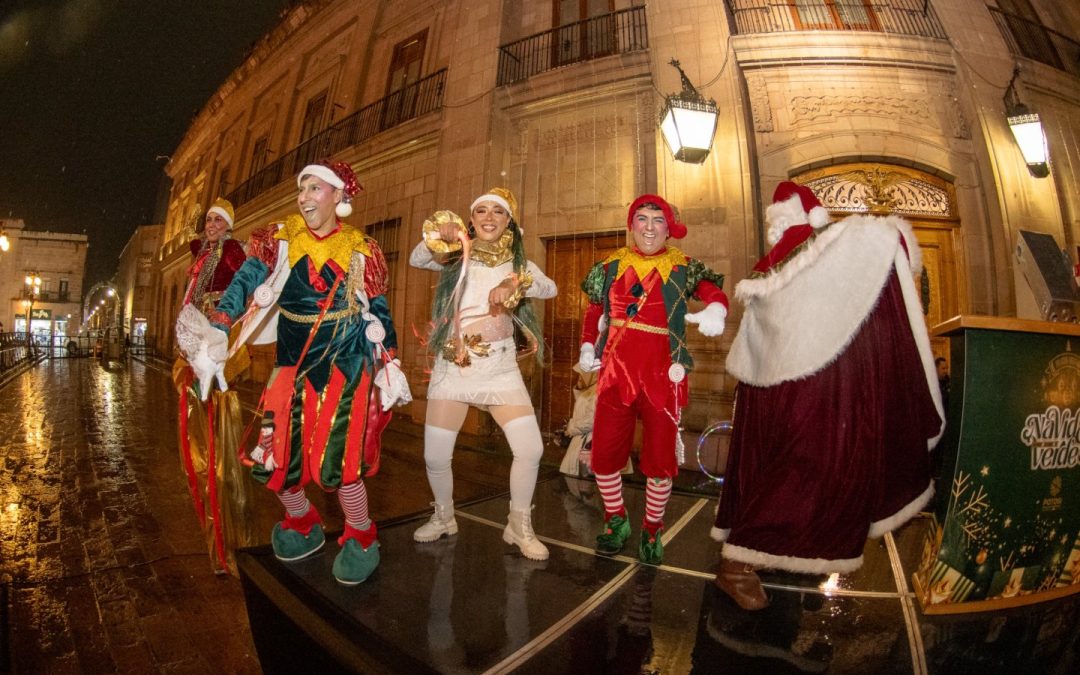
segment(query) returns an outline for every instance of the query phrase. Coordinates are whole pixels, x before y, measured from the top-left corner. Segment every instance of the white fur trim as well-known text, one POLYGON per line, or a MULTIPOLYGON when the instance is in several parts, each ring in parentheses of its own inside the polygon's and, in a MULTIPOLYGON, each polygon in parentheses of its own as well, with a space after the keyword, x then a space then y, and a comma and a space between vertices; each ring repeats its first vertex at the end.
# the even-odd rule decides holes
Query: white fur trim
POLYGON ((775 555, 735 545, 726 542, 721 550, 722 557, 755 566, 801 573, 814 574, 848 573, 858 569, 863 564, 863 556, 859 554, 858 558, 846 559, 828 560, 820 558, 804 558, 775 555))
POLYGON ((344 199, 335 206, 335 214, 340 218, 346 218, 352 214, 353 210, 351 203, 344 199))
MULTIPOLYGON (((938 432, 933 438, 928 439, 928 449, 933 449, 942 438, 945 428, 945 413, 932 350, 929 336, 926 330, 925 318, 922 311, 921 300, 911 275, 899 274, 899 281, 904 299, 908 320, 923 368, 925 380, 935 408, 941 421, 938 432)), ((904 253, 901 249, 897 253, 896 264, 898 270, 904 262, 904 253)), ((912 238, 908 251, 917 250, 918 246, 912 238)), ((913 259, 919 256, 912 255, 913 259)))
POLYGON ((808 223, 816 229, 820 229, 831 222, 831 218, 827 210, 823 206, 818 206, 811 209, 808 216, 808 223))
POLYGON ((713 526, 710 532, 710 537, 717 542, 724 542, 730 534, 730 528, 720 528, 713 526))
POLYGON ((514 215, 507 201, 501 196, 493 194, 484 194, 474 200, 469 209, 470 213, 475 209, 478 204, 485 201, 491 201, 496 203, 503 207, 512 219, 514 215))
POLYGON ((228 224, 231 229, 233 224, 233 220, 226 210, 217 206, 213 206, 208 209, 207 213, 215 213, 223 217, 228 224))
POLYGON ((314 176, 319 178, 338 189, 344 189, 345 185, 344 181, 330 168, 320 164, 312 164, 304 167, 297 175, 297 186, 299 187, 304 176, 314 176))
POLYGON ((767 240, 770 245, 775 245, 780 239, 785 231, 790 227, 807 223, 808 217, 802 206, 801 200, 798 194, 795 194, 783 202, 775 202, 766 209, 765 218, 769 226, 767 233, 767 240))
POLYGON ((747 306, 727 360, 727 371, 741 381, 754 386, 769 386, 806 377, 829 365, 847 346, 877 303, 880 293, 892 271, 897 251, 900 247, 895 218, 880 218, 856 215, 838 222, 823 230, 806 248, 783 266, 763 278, 742 280, 736 287, 735 296, 747 306))
POLYGON ((889 532, 893 531, 907 522, 921 511, 931 499, 934 493, 934 486, 932 480, 927 489, 911 502, 892 515, 875 522, 871 523, 868 535, 869 538, 878 538, 889 532))

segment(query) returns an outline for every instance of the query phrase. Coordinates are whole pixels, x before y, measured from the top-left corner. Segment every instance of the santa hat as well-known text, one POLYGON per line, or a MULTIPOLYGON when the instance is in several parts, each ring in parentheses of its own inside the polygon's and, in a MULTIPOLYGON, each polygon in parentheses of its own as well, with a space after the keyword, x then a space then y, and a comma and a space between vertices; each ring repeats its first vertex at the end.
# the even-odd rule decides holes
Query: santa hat
POLYGON ((314 176, 321 179, 335 188, 343 190, 343 199, 335 206, 335 214, 342 219, 352 214, 351 201, 362 189, 353 170, 350 165, 344 162, 335 162, 325 159, 316 164, 307 165, 300 171, 297 177, 297 184, 299 188, 303 178, 307 176, 314 176))
POLYGON ((635 212, 648 203, 656 204, 663 213, 668 224, 668 233, 670 237, 677 239, 685 237, 687 230, 686 226, 682 223, 678 221, 674 208, 665 200, 661 196, 650 194, 646 194, 638 197, 631 205, 628 211, 627 222, 627 229, 631 230, 635 212))
POLYGON ((808 224, 817 229, 826 226, 831 220, 828 212, 809 188, 790 181, 779 183, 774 193, 772 203, 766 210, 765 218, 769 225, 767 237, 771 245, 779 241, 785 231, 792 226, 808 224))
POLYGON ((234 223, 234 207, 229 201, 223 198, 217 198, 207 211, 207 215, 214 213, 219 215, 226 220, 230 230, 234 223))

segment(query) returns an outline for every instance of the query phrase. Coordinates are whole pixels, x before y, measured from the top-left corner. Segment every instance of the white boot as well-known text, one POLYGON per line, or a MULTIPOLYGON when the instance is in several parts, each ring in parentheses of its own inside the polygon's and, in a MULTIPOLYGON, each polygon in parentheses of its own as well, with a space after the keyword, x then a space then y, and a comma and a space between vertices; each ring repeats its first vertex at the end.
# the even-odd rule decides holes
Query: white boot
POLYGON ((434 502, 430 503, 434 508, 434 512, 428 522, 413 532, 413 539, 417 542, 433 542, 445 535, 454 535, 459 531, 454 515, 454 506, 452 501, 445 504, 434 502))
POLYGON ((540 541, 536 537, 531 524, 531 511, 519 511, 511 509, 509 513, 508 523, 503 532, 503 538, 506 543, 518 546, 523 556, 532 560, 546 560, 549 556, 549 552, 546 546, 540 541))

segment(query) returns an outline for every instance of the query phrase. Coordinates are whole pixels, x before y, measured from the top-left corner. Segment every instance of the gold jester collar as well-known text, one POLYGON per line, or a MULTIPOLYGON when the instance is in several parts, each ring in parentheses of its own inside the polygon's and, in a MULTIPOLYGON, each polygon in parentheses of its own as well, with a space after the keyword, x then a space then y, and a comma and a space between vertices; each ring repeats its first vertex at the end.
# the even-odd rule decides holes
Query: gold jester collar
POLYGON ((339 230, 321 239, 313 234, 301 216, 294 214, 287 217, 283 225, 275 235, 276 239, 287 241, 290 266, 295 266, 299 260, 305 256, 309 257, 317 270, 321 270, 328 260, 333 260, 342 270, 348 270, 354 251, 370 257, 371 251, 366 237, 360 230, 339 221, 339 230))
POLYGON ((667 283, 674 266, 687 264, 688 259, 679 249, 669 246, 664 252, 648 256, 642 254, 631 247, 623 247, 611 255, 604 263, 606 265, 617 260, 619 264, 616 274, 616 279, 620 278, 628 268, 633 268, 639 280, 643 281, 650 272, 655 269, 660 275, 663 282, 667 283))

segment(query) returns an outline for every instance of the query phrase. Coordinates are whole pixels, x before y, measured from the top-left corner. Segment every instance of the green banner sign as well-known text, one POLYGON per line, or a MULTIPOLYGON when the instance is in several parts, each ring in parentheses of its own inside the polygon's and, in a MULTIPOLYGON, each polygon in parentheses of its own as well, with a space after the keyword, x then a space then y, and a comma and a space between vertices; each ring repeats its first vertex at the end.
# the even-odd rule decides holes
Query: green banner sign
POLYGON ((1075 589, 1064 588, 1080 583, 1080 353, 1080 338, 1024 332, 970 329, 951 338, 953 385, 950 399, 949 428, 941 444, 944 460, 932 527, 916 579, 924 606, 1000 599, 1021 605, 1022 596, 1057 591, 1058 595, 1075 589))

